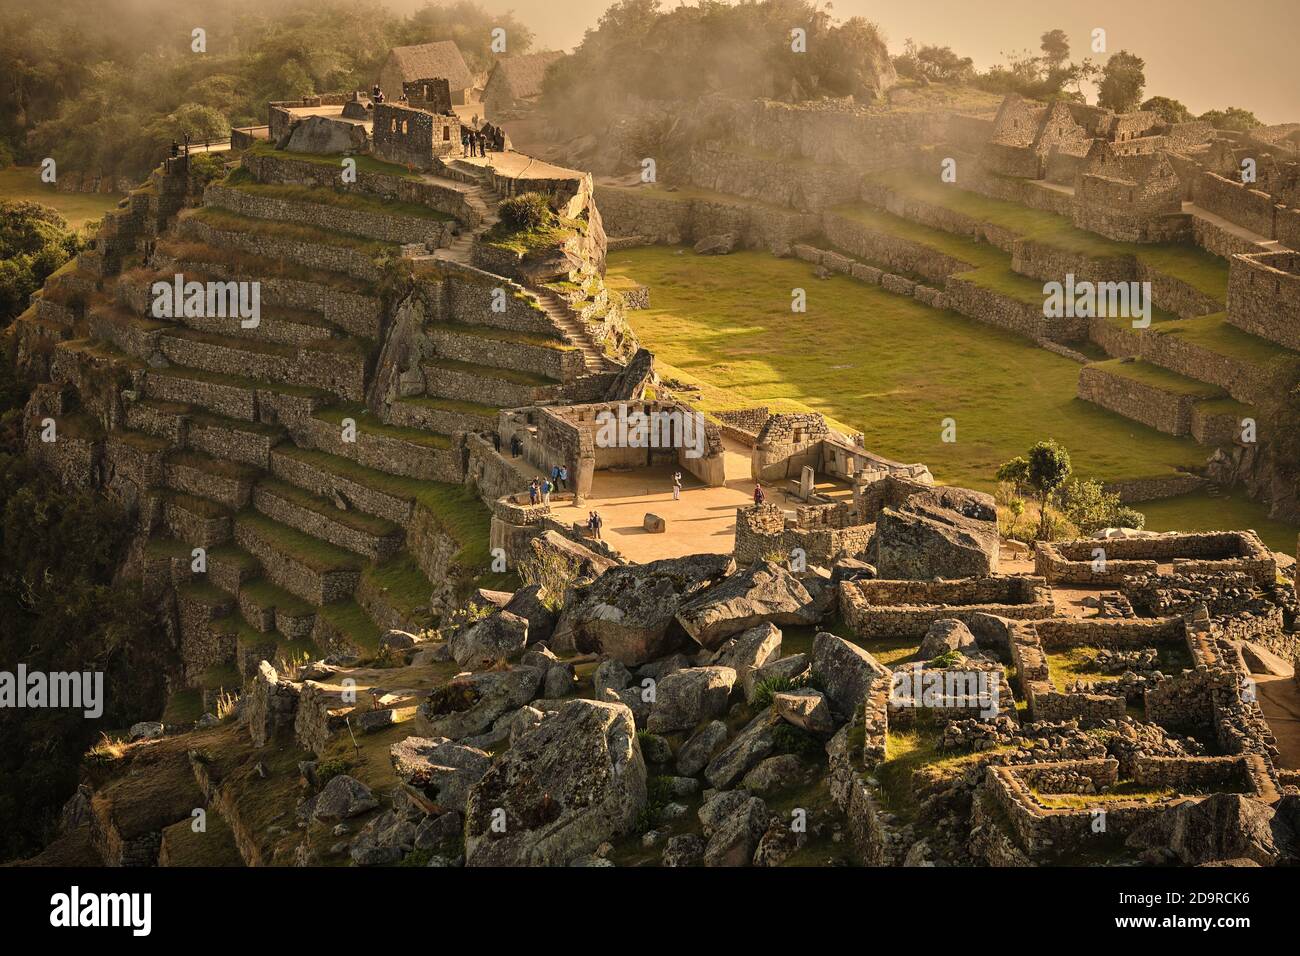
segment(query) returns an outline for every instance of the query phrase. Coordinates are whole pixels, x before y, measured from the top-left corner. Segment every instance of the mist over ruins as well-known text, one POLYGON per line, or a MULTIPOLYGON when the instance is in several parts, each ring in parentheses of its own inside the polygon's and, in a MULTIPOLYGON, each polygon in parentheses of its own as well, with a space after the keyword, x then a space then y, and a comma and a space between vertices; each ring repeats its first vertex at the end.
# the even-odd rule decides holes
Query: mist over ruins
POLYGON ((617 0, 566 51, 542 48, 529 17, 454 1, 398 10, 340 0, 207 4, 74 0, 52 12, 0 0, 0 342, 0 860, 31 867, 1107 867, 1286 866, 1300 861, 1300 638, 1295 570, 1300 504, 1300 122, 1265 125, 1240 98, 1194 114, 1172 89, 1153 87, 1142 33, 1030 24, 1035 46, 995 65, 806 0, 684 4, 617 0))

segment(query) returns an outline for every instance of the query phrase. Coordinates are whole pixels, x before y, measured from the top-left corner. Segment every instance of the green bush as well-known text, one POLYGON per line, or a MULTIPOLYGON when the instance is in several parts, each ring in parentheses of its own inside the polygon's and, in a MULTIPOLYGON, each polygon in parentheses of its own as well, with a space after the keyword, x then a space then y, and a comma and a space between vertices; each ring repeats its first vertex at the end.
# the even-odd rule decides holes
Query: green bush
POLYGON ((538 229, 550 223, 555 217, 544 194, 533 192, 526 192, 512 196, 501 202, 499 212, 502 222, 514 230, 529 230, 538 229))

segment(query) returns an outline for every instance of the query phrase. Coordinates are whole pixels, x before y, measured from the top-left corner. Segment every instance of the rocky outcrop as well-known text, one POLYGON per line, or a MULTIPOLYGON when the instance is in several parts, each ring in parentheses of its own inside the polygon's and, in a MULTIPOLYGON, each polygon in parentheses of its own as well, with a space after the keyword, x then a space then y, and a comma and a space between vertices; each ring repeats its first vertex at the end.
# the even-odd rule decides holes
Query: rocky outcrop
POLYGON ((801 582, 780 565, 764 559, 684 603, 677 615, 677 620, 691 637, 702 646, 715 649, 726 638, 764 623, 786 626, 810 625, 816 622, 817 616, 812 597, 801 582))
POLYGON ((630 710, 620 705, 577 699, 563 705, 555 715, 524 736, 498 760, 471 791, 466 808, 465 852, 467 865, 563 865, 596 849, 602 842, 630 830, 646 803, 646 771, 630 710))
POLYGON ((731 556, 706 554, 656 561, 642 565, 617 567, 609 570, 566 605, 556 629, 557 640, 569 640, 580 651, 598 652, 632 666, 664 656, 679 646, 684 635, 675 617, 685 602, 735 570, 731 556))
POLYGON ((539 668, 521 666, 505 672, 489 671, 456 678, 433 691, 417 710, 414 725, 420 736, 433 738, 444 737, 456 740, 487 731, 499 717, 528 703, 536 696, 545 673, 539 668))
POLYGON ((660 734, 691 730, 702 722, 722 715, 726 712, 729 696, 737 678, 736 671, 729 667, 709 666, 680 670, 668 675, 657 683, 655 702, 646 727, 651 733, 660 734))
POLYGON ((868 652, 833 634, 822 632, 814 637, 811 666, 813 679, 829 700, 833 710, 840 718, 847 719, 854 712, 866 697, 873 682, 878 678, 888 676, 890 672, 868 652))
POLYGON ((1128 838, 1127 845, 1134 848, 1152 850, 1172 857, 1173 862, 1194 866, 1216 861, 1247 859, 1261 865, 1271 865, 1277 862, 1279 854, 1272 832, 1273 810, 1263 803, 1238 794, 1218 793, 1198 802, 1182 803, 1167 810, 1154 820, 1135 831, 1128 838))

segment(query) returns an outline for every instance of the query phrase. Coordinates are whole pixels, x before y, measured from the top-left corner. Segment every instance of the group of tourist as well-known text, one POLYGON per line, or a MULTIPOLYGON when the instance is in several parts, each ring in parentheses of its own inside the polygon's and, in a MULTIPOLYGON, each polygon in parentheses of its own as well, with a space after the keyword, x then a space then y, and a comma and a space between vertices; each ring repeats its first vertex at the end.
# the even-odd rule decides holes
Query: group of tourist
POLYGON ((505 137, 504 130, 486 122, 477 129, 462 126, 462 156, 485 156, 487 151, 505 151, 505 137))

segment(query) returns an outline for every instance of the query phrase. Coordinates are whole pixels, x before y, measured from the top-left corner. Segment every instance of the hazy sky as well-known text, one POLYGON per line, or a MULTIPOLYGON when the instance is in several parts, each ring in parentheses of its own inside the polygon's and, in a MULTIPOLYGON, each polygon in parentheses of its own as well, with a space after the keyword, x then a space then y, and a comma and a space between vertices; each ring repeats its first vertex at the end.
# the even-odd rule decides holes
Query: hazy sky
MULTIPOLYGON (((1093 27, 1106 28, 1109 51, 1128 49, 1146 60, 1147 95, 1168 95, 1181 100, 1195 113, 1231 105, 1247 107, 1266 123, 1300 121, 1300 72, 1295 65, 1295 47, 1300 31, 1300 0, 1251 0, 1247 4, 1216 0, 905 0, 836 0, 831 11, 838 20, 859 14, 880 24, 894 53, 899 52, 906 37, 921 43, 948 45, 983 68, 1003 60, 1002 53, 1037 48, 1042 32, 1059 27, 1068 33, 1077 58, 1087 53, 1093 27)), ((514 10, 537 34, 541 47, 571 49, 610 4, 608 0, 479 0, 487 10, 514 10)), ((396 7, 413 1, 395 0, 396 7)), ((664 0, 669 9, 676 0, 664 0)))

